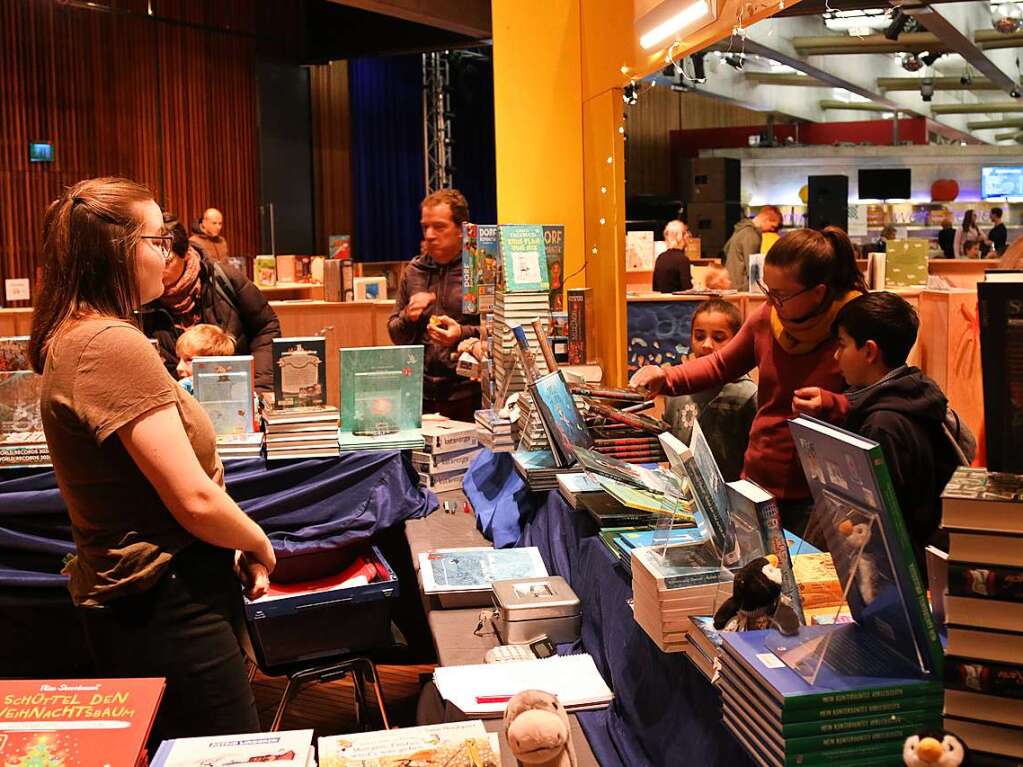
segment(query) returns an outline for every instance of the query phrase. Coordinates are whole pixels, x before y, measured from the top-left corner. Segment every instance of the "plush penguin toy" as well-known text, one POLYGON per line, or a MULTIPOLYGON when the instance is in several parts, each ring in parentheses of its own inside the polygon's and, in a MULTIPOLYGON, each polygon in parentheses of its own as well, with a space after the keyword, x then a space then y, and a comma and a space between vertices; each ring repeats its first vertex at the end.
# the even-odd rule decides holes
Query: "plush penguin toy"
POLYGON ((797 633, 800 623, 798 617, 788 601, 782 598, 781 591, 782 577, 777 557, 773 554, 766 557, 759 557, 744 565, 735 575, 733 583, 733 595, 720 606, 714 616, 714 626, 716 630, 741 631, 776 627, 782 633, 790 636, 797 633))
POLYGON ((966 743, 953 734, 943 730, 927 728, 922 730, 906 739, 903 749, 903 760, 906 767, 970 767, 970 752, 966 743))

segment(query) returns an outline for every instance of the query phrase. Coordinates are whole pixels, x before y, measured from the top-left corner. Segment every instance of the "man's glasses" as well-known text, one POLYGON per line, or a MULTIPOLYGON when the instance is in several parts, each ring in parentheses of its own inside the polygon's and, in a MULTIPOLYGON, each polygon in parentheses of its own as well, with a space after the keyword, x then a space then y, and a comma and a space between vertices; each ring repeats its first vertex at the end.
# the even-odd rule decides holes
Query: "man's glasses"
POLYGON ((171 249, 173 242, 173 238, 168 235, 157 235, 153 236, 141 236, 141 239, 148 241, 150 245, 158 250, 164 258, 165 262, 170 260, 173 255, 171 249))
POLYGON ((801 295, 813 290, 816 286, 812 286, 788 295, 782 295, 775 291, 769 289, 761 279, 757 279, 757 284, 766 297, 768 301, 772 303, 775 307, 781 308, 787 302, 801 295))

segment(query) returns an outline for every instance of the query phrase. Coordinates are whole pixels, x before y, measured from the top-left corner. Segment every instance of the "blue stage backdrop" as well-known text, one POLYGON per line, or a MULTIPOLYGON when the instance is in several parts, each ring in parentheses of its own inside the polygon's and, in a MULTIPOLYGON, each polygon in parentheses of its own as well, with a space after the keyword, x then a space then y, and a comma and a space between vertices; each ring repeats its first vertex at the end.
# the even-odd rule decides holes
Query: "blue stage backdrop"
POLYGON ((646 302, 630 301, 627 307, 628 357, 629 376, 645 364, 680 364, 689 352, 691 336, 692 317, 700 301, 654 301, 646 302))
MULTIPOLYGON (((358 261, 408 260, 418 252, 420 239, 418 205, 425 193, 422 100, 422 60, 419 54, 351 60, 349 68, 351 109, 352 167, 355 205, 354 256, 358 261)), ((493 73, 489 48, 476 55, 454 54, 451 67, 454 183, 467 197, 473 222, 497 223, 494 142, 493 73)))

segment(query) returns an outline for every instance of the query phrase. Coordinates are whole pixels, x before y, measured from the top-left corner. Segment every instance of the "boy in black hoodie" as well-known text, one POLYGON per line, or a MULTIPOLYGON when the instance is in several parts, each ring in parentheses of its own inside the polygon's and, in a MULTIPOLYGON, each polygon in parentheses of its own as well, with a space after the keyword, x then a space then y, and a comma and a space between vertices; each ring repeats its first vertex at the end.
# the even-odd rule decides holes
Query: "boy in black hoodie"
POLYGON ((863 295, 843 306, 832 325, 839 344, 834 356, 849 387, 843 396, 821 390, 802 389, 796 392, 797 400, 816 401, 817 407, 797 408, 842 424, 847 429, 881 444, 920 568, 924 572, 924 547, 938 542, 941 508, 940 495, 961 460, 950 434, 944 429, 949 403, 937 384, 917 368, 904 364, 917 337, 919 322, 914 308, 894 293, 878 292, 863 295))

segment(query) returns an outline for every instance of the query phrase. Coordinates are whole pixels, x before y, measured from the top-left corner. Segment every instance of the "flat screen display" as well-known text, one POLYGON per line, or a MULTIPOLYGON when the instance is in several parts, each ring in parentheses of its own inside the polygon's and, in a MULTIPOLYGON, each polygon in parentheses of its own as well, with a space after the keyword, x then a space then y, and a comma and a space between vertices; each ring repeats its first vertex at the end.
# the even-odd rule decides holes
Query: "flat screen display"
POLYGON ((903 200, 911 198, 911 171, 907 168, 894 168, 890 169, 861 169, 858 173, 858 199, 895 200, 903 200))
POLYGON ((29 142, 29 159, 31 163, 44 162, 53 162, 54 157, 53 150, 53 144, 50 142, 29 142))
POLYGON ((982 199, 1012 197, 1023 197, 1023 166, 990 166, 981 168, 981 195, 982 199))

